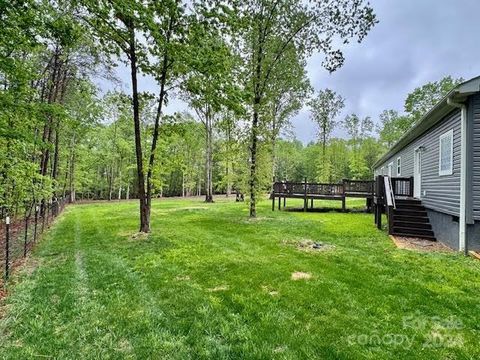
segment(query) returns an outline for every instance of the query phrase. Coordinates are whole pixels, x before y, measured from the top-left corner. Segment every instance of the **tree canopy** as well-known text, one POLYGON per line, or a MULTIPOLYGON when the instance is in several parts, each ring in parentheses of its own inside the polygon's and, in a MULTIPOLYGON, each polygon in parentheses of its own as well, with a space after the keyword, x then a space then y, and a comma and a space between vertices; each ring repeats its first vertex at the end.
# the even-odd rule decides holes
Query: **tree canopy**
POLYGON ((323 71, 333 72, 344 64, 343 52, 351 41, 361 42, 377 22, 372 6, 362 0, 337 0, 328 2, 268 1, 193 1, 77 0, 72 2, 57 0, 23 0, 0 5, 0 16, 4 29, 0 34, 0 205, 3 213, 14 214, 59 197, 66 197, 72 202, 84 199, 140 199, 140 231, 149 232, 151 202, 154 197, 203 195, 208 202, 217 194, 246 193, 251 217, 256 215, 256 204, 270 188, 272 179, 338 181, 344 178, 366 179, 372 177, 372 167, 378 156, 396 141, 430 108, 461 80, 450 77, 416 88, 406 97, 404 113, 386 109, 378 118, 341 113, 348 100, 333 89, 313 90, 306 68, 309 57, 318 53, 323 59, 323 71), (318 138, 310 144, 303 144, 292 136, 291 121, 297 114, 308 111, 318 130, 318 138), (119 83, 115 69, 120 63, 129 70, 128 90, 103 91, 97 81, 119 83), (165 109, 173 97, 181 98, 188 105, 188 110, 167 115, 165 109), (156 84, 156 92, 142 92, 139 84, 146 76, 156 84))

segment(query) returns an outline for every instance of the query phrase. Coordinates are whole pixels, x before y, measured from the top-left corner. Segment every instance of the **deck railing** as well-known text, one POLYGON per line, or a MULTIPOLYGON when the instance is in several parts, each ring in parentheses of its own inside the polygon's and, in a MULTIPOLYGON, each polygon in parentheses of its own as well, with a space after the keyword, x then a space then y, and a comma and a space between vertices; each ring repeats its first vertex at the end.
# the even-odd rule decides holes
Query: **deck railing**
POLYGON ((321 195, 342 196, 346 194, 354 194, 373 195, 374 181, 364 180, 351 180, 345 179, 340 183, 320 183, 298 182, 290 182, 286 181, 282 182, 274 182, 273 189, 274 194, 285 194, 289 195, 298 194, 304 194, 305 192, 309 195, 321 195))
POLYGON ((366 180, 355 180, 343 179, 342 183, 344 187, 346 193, 366 193, 373 194, 374 185, 374 181, 366 180))
POLYGON ((413 177, 391 177, 380 175, 376 177, 376 180, 374 202, 375 214, 375 223, 380 230, 382 226, 382 215, 384 212, 387 216, 389 228, 389 233, 392 233, 393 220, 392 222, 393 212, 396 207, 396 203, 395 202, 397 197, 413 197, 414 193, 414 181, 413 177))
POLYGON ((414 182, 413 181, 413 177, 391 177, 392 189, 395 196, 398 196, 413 197, 413 186, 414 182))

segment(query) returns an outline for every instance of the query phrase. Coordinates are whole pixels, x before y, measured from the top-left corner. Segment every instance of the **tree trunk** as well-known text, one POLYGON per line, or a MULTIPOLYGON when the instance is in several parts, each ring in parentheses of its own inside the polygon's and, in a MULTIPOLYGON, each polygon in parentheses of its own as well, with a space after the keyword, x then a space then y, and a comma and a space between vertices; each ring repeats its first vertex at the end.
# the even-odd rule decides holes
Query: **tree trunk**
POLYGON ((113 192, 114 174, 114 170, 113 161, 110 168, 109 183, 109 196, 108 200, 111 201, 113 197, 113 192))
MULTIPOLYGON (((119 170, 118 178, 119 182, 118 196, 118 200, 121 200, 122 188, 122 183, 121 170, 119 170)), ((121 167, 121 161, 119 167, 120 169, 121 167)))
POLYGON ((55 128, 54 150, 53 164, 52 173, 52 177, 55 181, 57 179, 58 173, 59 152, 59 137, 60 121, 57 121, 55 128))
POLYGON ((206 162, 205 171, 205 188, 206 192, 205 197, 205 202, 209 203, 213 203, 213 196, 212 173, 212 121, 211 114, 207 108, 205 115, 205 122, 206 144, 206 155, 205 164, 206 162))
POLYGON ((229 176, 230 178, 229 166, 229 162, 227 162, 226 167, 226 177, 227 181, 226 186, 226 197, 229 197, 231 194, 231 182, 229 176))
POLYGON ((201 196, 201 175, 199 170, 199 174, 197 182, 197 196, 201 196))
POLYGON ((262 23, 259 23, 258 42, 258 51, 255 63, 254 85, 253 116, 251 134, 251 144, 250 185, 250 217, 256 217, 256 195, 258 183, 257 168, 257 153, 258 137, 259 115, 260 107, 262 96, 262 67, 264 56, 263 45, 264 47, 264 35, 262 25, 262 23))
POLYGON ((230 123, 228 123, 227 128, 226 152, 226 177, 227 181, 226 188, 226 197, 230 197, 232 190, 232 186, 230 176, 230 161, 231 163, 230 157, 230 153, 231 149, 230 148, 231 134, 230 123))
POLYGON ((256 164, 257 154, 257 150, 258 134, 257 136, 258 128, 258 118, 259 116, 258 111, 258 107, 260 103, 260 98, 256 96, 254 101, 253 118, 252 124, 251 143, 251 155, 250 178, 250 217, 256 217, 256 204, 257 178, 257 171, 256 164))
MULTIPOLYGON (((272 177, 273 181, 275 180, 276 166, 276 139, 274 138, 271 139, 272 145, 272 177)), ((273 186, 274 184, 272 182, 272 192, 273 190, 273 186)))
POLYGON ((185 197, 186 196, 185 191, 185 174, 183 170, 182 173, 182 197, 185 197))
POLYGON ((129 52, 131 73, 132 91, 133 113, 135 140, 135 145, 137 168, 138 192, 140 207, 140 232, 148 233, 150 230, 150 213, 149 204, 147 200, 147 195, 145 189, 145 178, 143 166, 143 162, 140 121, 139 104, 137 76, 137 57, 135 46, 135 31, 132 23, 129 29, 130 31, 130 43, 129 52))

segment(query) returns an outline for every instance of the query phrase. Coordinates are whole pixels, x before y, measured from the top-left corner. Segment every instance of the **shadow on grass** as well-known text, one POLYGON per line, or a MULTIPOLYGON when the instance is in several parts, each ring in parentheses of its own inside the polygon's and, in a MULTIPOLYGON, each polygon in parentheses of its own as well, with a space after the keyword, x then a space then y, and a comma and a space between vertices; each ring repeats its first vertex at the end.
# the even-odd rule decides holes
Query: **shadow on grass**
MULTIPOLYGON (((354 209, 348 208, 343 211, 341 208, 329 207, 324 207, 320 208, 307 208, 306 212, 319 213, 335 212, 342 213, 368 213, 370 212, 365 209, 355 208, 354 209)), ((282 211, 293 212, 304 212, 304 208, 302 207, 285 207, 287 208, 282 208, 281 212, 282 211)))

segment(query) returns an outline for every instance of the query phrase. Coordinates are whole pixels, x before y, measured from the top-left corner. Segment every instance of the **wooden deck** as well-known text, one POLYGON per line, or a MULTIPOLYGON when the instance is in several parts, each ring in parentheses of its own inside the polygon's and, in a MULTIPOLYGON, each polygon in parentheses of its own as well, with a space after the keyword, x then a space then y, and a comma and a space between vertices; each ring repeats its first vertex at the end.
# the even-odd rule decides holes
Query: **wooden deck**
POLYGON ((300 199, 304 199, 304 211, 307 211, 310 202, 310 208, 312 209, 314 205, 314 200, 337 200, 342 202, 342 211, 346 210, 346 197, 362 198, 366 198, 366 207, 370 212, 372 202, 374 195, 374 181, 366 180, 351 180, 345 179, 340 183, 310 183, 305 180, 304 182, 290 182, 286 181, 280 182, 274 182, 273 186, 273 190, 271 194, 272 206, 272 211, 275 211, 275 202, 278 198, 278 209, 281 210, 282 206, 282 198, 283 200, 283 207, 286 207, 286 198, 300 199))

